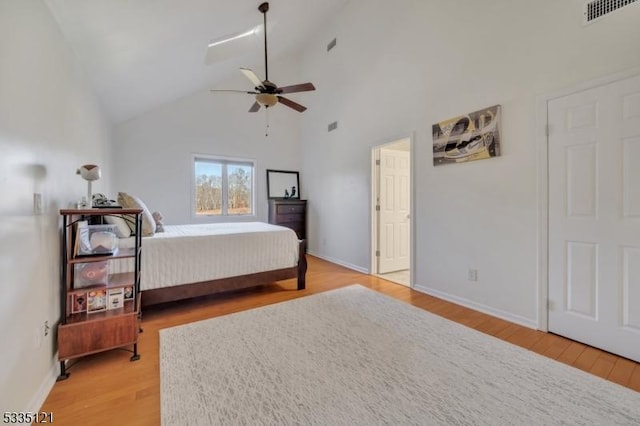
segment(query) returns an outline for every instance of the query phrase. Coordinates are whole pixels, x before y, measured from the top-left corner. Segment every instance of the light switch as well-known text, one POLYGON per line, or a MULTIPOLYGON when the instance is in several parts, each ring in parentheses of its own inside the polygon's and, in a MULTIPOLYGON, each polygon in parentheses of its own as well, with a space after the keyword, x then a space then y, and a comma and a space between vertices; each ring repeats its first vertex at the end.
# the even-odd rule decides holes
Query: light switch
POLYGON ((42 194, 40 193, 34 193, 33 198, 33 210, 34 214, 38 215, 42 214, 42 194))

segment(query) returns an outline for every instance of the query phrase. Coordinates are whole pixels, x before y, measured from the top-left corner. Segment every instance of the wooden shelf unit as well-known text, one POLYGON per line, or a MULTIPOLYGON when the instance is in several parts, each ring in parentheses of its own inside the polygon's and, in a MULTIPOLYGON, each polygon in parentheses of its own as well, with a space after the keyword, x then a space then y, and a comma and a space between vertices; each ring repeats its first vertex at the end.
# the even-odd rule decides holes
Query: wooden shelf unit
POLYGON ((62 243, 60 309, 60 321, 58 327, 58 358, 60 362, 60 373, 58 380, 69 378, 66 361, 99 352, 132 345, 132 362, 140 358, 137 349, 137 342, 140 329, 140 315, 141 309, 140 288, 142 209, 97 208, 95 209, 63 209, 59 211, 62 218, 62 243), (135 244, 134 248, 118 249, 113 254, 103 255, 78 256, 75 252, 75 243, 78 221, 100 221, 108 215, 128 215, 134 218, 135 228, 135 244), (132 297, 124 301, 122 307, 91 312, 72 312, 72 297, 95 290, 105 290, 107 305, 109 289, 132 287, 133 292, 132 297), (108 261, 133 258, 134 271, 109 274, 107 282, 83 287, 75 286, 75 265, 108 261))

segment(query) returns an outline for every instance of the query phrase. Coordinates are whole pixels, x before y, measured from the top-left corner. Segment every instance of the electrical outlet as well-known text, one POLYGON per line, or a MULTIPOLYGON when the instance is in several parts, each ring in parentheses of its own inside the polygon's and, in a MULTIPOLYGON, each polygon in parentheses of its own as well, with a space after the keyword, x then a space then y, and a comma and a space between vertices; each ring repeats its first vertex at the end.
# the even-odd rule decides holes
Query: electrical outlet
POLYGON ((43 328, 44 332, 44 336, 47 337, 49 334, 51 329, 50 328, 48 320, 46 320, 45 319, 43 328))
POLYGON ((468 280, 473 282, 477 282, 478 278, 477 272, 478 273, 477 269, 468 268, 468 280))

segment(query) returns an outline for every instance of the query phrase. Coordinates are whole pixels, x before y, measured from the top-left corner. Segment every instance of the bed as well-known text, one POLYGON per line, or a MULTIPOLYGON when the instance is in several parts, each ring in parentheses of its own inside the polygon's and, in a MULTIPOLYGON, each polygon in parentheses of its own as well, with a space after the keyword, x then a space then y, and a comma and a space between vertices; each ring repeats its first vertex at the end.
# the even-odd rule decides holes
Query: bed
MULTIPOLYGON (((165 231, 142 239, 141 274, 142 307, 260 285, 297 277, 297 290, 305 289, 305 277, 307 266, 305 255, 305 240, 299 240, 292 229, 260 222, 238 223, 195 224, 185 225, 164 225, 165 231)), ((132 270, 133 265, 131 259, 113 263, 112 272, 121 272, 132 270)), ((119 240, 120 247, 129 247, 134 243, 133 238, 119 240)))

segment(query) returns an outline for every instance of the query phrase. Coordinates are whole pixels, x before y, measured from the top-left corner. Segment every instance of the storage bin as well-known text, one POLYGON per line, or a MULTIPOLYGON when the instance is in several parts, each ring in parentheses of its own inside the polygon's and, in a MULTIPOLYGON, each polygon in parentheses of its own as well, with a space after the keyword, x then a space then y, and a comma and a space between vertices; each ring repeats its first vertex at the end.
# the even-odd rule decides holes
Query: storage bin
POLYGON ((100 255, 106 255, 114 253, 117 247, 116 225, 104 224, 106 225, 82 225, 78 226, 76 238, 77 240, 77 256, 100 255))
POLYGON ((74 288, 81 288, 98 285, 107 285, 109 280, 108 265, 108 261, 99 261, 101 262, 79 263, 74 265, 74 288))

